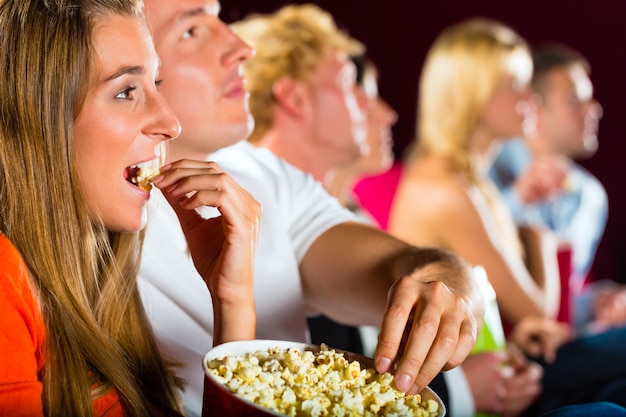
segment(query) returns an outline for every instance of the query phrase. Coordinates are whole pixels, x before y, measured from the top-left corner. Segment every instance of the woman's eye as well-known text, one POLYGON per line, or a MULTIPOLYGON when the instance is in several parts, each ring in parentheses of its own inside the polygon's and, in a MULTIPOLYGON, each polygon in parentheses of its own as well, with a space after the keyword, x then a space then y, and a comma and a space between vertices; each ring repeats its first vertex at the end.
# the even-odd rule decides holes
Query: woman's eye
POLYGON ((119 92, 115 97, 115 98, 128 100, 132 98, 131 96, 133 91, 137 88, 135 87, 129 87, 119 92))

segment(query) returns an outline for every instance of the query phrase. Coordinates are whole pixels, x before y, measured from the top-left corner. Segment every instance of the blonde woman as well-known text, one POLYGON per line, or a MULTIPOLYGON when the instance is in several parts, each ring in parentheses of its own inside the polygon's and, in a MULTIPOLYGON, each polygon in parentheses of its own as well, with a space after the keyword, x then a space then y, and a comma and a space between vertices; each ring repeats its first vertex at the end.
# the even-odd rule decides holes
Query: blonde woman
MULTIPOLYGON (((0 387, 0 415, 23 416, 182 416, 177 390, 182 384, 159 353, 143 310, 136 283, 143 228, 146 224, 150 185, 140 188, 141 164, 156 164, 162 143, 178 136, 181 127, 157 88, 159 62, 142 14, 141 3, 133 0, 1 0, 0 5, 0 95, 0 259, 0 387)), ((204 256, 193 257, 216 301, 216 342, 254 336, 252 285, 253 244, 260 213, 258 203, 209 163, 179 161, 164 167, 152 183, 163 189, 180 216, 194 255, 202 248, 204 256), (232 207, 223 208, 223 221, 208 224, 195 217, 193 209, 204 204, 216 205, 223 196, 234 196, 232 207), (227 249, 220 254, 212 248, 225 241, 227 249)))
MULTIPOLYGON (((496 292, 503 319, 513 326, 527 316, 553 318, 558 310, 559 284, 556 261, 547 256, 540 260, 548 263, 542 268, 536 268, 544 273, 533 276, 524 261, 529 261, 512 220, 482 171, 493 145, 501 138, 511 137, 521 133, 529 102, 528 83, 532 73, 532 63, 525 41, 506 26, 486 20, 471 20, 446 29, 435 42, 427 56, 421 78, 418 108, 418 132, 416 144, 406 163, 390 212, 389 229, 395 235, 415 244, 440 246, 451 249, 473 264, 483 265, 496 292)), ((551 243, 547 238, 542 243, 551 243)))
POLYGON ((625 398, 621 382, 626 370, 614 367, 621 354, 618 348, 623 337, 618 333, 568 342, 569 328, 553 320, 558 309, 559 281, 556 259, 557 242, 538 231, 529 230, 527 234, 519 234, 496 189, 486 176, 487 162, 494 145, 502 138, 520 136, 530 104, 528 86, 532 73, 532 61, 525 41, 510 28, 498 22, 482 19, 472 19, 447 28, 438 37, 428 53, 421 76, 418 109, 418 133, 413 151, 406 162, 390 212, 389 229, 393 234, 414 244, 445 247, 460 255, 472 264, 484 266, 495 292, 503 320, 512 326, 511 340, 529 355, 545 358, 541 409, 547 410, 560 405, 599 399, 621 401, 625 398), (608 362, 606 367, 590 365, 581 372, 582 358, 594 353, 608 362), (611 392, 602 389, 613 384, 619 387, 611 392), (571 372, 572 368, 578 368, 582 379, 571 372))

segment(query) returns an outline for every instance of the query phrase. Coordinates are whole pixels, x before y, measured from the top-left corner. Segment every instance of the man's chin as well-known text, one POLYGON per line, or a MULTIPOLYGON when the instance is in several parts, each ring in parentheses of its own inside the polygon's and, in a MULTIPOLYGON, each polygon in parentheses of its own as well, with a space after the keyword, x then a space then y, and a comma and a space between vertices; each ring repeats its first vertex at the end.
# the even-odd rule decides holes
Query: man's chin
POLYGON ((593 157, 596 153, 599 147, 598 139, 596 135, 585 135, 579 143, 576 148, 571 148, 569 153, 567 156, 572 159, 577 160, 587 159, 593 157))
POLYGON ((240 123, 233 123, 221 129, 213 135, 213 142, 215 143, 217 150, 227 147, 248 139, 252 133, 254 128, 254 122, 251 116, 249 119, 240 123))
POLYGON ((593 134, 595 135, 588 135, 583 139, 584 151, 584 157, 590 157, 594 155, 597 151, 599 147, 598 138, 597 140, 597 135, 593 134))

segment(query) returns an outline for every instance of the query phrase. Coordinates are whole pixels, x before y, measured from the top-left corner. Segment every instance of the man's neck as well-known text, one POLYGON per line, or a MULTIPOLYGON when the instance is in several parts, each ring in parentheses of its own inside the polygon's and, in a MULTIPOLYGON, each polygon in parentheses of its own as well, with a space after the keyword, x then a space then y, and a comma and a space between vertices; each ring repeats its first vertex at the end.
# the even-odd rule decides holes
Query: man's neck
POLYGON ((221 149, 238 143, 241 141, 237 141, 233 143, 229 143, 225 146, 207 147, 202 147, 201 149, 197 149, 187 146, 181 146, 182 143, 175 144, 173 143, 169 143, 166 149, 166 163, 171 163, 183 159, 187 159, 199 161, 207 161, 211 159, 211 155, 221 149))
POLYGON ((319 150, 311 149, 310 142, 300 137, 295 136, 290 138, 284 137, 285 133, 279 132, 275 130, 270 130, 254 144, 260 147, 264 147, 270 150, 276 155, 302 171, 311 174, 317 181, 322 181, 330 167, 326 165, 327 161, 322 160, 319 155, 319 150))
POLYGON ((556 154, 548 145, 550 143, 549 139, 545 137, 538 132, 534 135, 526 139, 527 145, 531 153, 535 156, 540 156, 556 154))

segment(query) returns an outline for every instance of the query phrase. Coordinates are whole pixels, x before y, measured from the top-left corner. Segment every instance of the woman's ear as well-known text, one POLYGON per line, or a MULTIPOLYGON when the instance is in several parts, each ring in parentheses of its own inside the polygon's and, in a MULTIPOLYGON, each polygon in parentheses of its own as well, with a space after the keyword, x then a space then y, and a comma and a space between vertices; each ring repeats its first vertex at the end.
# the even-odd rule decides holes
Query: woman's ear
POLYGON ((293 115, 294 116, 300 116, 304 113, 307 106, 308 98, 308 90, 304 82, 291 78, 286 77, 278 80, 273 85, 272 90, 276 103, 283 111, 293 115))

